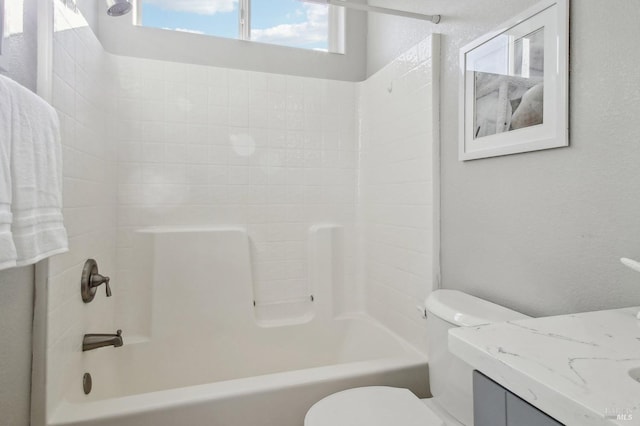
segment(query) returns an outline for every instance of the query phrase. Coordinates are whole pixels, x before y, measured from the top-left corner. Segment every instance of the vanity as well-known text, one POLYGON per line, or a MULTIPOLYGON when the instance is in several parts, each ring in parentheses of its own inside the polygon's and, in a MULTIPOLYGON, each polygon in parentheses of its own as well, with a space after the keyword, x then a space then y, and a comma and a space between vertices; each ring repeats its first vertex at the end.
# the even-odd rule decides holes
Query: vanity
POLYGON ((454 328, 449 331, 449 350, 474 368, 474 406, 475 426, 599 426, 608 425, 631 426, 640 425, 640 321, 636 318, 638 307, 531 319, 464 328, 454 328))
POLYGON ((544 413, 482 374, 476 370, 473 377, 474 409, 474 426, 562 426, 562 424, 544 413))

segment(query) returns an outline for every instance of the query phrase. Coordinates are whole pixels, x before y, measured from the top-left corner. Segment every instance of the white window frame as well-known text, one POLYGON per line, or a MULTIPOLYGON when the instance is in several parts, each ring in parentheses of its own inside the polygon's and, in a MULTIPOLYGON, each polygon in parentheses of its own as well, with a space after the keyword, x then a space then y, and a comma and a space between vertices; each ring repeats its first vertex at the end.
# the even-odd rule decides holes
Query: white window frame
POLYGON ((251 0, 239 0, 239 11, 238 15, 239 33, 239 40, 251 41, 251 0))
MULTIPOLYGON (((328 49, 328 53, 345 54, 345 38, 346 26, 345 7, 328 4, 328 49)), ((239 34, 238 40, 251 41, 251 0, 239 0, 238 22, 239 34)), ((133 13, 133 21, 135 25, 142 26, 142 0, 133 0, 134 4, 133 13)))

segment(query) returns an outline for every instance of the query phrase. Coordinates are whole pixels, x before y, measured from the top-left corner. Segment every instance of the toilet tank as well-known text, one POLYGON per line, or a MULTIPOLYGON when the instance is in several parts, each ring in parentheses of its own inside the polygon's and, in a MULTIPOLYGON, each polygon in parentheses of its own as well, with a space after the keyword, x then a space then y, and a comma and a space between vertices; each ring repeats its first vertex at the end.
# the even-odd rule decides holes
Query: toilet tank
POLYGON ((473 296, 454 290, 436 290, 430 294, 425 303, 427 314, 427 328, 429 343, 428 361, 431 393, 434 397, 433 401, 463 424, 467 426, 473 425, 472 379, 472 367, 452 355, 448 349, 448 330, 453 327, 477 326, 490 323, 509 321, 529 318, 528 316, 473 296))

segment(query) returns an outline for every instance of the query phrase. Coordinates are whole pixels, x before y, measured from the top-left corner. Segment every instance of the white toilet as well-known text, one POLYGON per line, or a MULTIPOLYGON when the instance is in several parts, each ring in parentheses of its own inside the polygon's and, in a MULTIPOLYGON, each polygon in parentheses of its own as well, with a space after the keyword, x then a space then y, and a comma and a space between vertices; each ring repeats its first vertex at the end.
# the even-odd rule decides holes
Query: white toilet
POLYGON ((473 426, 472 368, 448 352, 448 329, 454 327, 471 326, 529 318, 527 316, 492 303, 455 290, 436 290, 426 299, 427 319, 427 331, 429 339, 429 349, 428 356, 430 385, 433 398, 420 400, 413 393, 406 389, 378 386, 350 389, 330 395, 313 405, 306 415, 304 426, 473 426))

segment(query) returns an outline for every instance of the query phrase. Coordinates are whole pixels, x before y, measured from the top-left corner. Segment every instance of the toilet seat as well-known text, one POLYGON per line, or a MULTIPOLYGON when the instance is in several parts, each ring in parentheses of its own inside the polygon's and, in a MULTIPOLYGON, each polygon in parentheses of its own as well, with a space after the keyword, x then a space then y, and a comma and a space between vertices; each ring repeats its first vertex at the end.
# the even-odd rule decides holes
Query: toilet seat
POLYGON ((346 390, 331 395, 314 404, 305 416, 304 426, 443 426, 443 421, 417 397, 413 393, 406 389, 378 386, 372 386, 346 390))

